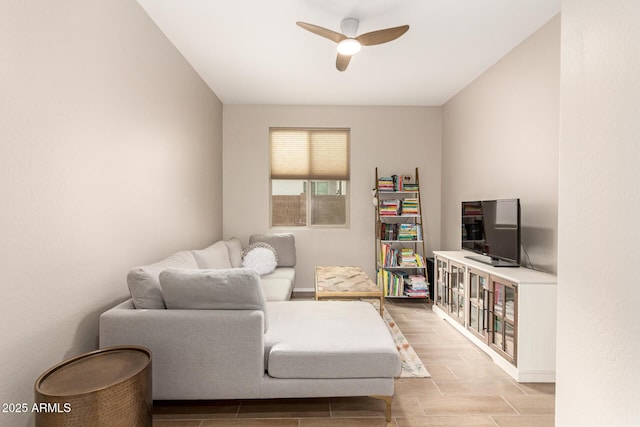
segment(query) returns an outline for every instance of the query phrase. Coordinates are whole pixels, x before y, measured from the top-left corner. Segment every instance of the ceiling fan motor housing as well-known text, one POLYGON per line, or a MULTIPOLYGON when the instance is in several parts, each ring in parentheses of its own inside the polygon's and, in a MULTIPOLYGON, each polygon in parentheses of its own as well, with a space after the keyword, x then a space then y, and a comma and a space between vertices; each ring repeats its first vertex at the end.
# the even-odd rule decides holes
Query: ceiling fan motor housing
POLYGON ((354 18, 344 18, 341 23, 341 30, 343 34, 350 38, 355 38, 359 25, 359 21, 354 18))

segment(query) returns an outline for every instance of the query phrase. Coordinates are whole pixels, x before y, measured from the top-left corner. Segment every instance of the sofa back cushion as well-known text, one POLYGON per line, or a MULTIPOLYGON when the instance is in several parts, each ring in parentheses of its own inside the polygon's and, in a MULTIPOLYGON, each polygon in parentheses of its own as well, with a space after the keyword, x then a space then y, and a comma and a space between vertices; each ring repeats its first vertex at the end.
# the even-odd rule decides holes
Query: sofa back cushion
POLYGON ((198 268, 205 269, 227 269, 232 267, 229 256, 229 252, 226 244, 222 241, 218 241, 204 249, 191 251, 197 262, 198 268))
POLYGON ((251 269, 239 268, 219 270, 206 270, 168 269, 160 273, 159 280, 167 309, 230 310, 260 310, 264 312, 265 333, 267 328, 266 302, 258 274, 251 269))
POLYGON ((272 246, 276 250, 278 262, 277 267, 294 267, 296 264, 296 259, 295 236, 291 233, 267 233, 265 234, 257 234, 251 235, 249 243, 252 244, 258 242, 263 242, 272 246))
POLYGON ((225 245, 227 246, 231 267, 237 268, 242 266, 242 252, 243 250, 241 242, 237 237, 233 237, 224 241, 225 245))
POLYGON ((165 305, 159 282, 159 276, 161 272, 167 268, 197 268, 197 263, 192 253, 187 251, 182 251, 176 253, 161 261, 150 265, 136 267, 130 270, 127 276, 127 282, 131 295, 133 304, 136 309, 164 309, 165 305))

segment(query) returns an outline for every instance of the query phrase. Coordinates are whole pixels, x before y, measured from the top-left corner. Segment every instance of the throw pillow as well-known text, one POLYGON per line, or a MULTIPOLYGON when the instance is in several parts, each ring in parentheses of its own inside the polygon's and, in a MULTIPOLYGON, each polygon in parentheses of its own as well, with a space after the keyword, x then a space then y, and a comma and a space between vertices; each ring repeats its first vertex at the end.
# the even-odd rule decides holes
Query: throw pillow
POLYGON ((255 270, 258 274, 262 275, 270 273, 274 271, 278 263, 277 253, 271 245, 262 242, 258 242, 249 246, 243 251, 242 262, 243 267, 255 270))

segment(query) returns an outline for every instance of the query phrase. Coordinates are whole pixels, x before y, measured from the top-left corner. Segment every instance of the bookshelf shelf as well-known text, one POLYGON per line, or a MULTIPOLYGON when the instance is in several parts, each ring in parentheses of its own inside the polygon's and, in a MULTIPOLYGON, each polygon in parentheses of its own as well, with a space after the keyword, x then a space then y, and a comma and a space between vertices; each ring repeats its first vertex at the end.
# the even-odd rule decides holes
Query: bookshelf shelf
POLYGON ((430 299, 425 259, 425 242, 423 236, 423 224, 420 199, 420 188, 418 170, 416 167, 414 176, 402 175, 380 176, 376 167, 374 192, 375 204, 375 234, 377 283, 387 298, 412 299, 430 299))

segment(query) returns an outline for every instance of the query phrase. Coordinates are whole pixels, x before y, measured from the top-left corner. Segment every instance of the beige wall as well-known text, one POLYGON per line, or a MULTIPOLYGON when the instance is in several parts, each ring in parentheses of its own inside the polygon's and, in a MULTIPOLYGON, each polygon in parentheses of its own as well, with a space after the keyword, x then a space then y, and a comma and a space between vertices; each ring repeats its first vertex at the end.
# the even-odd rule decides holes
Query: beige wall
MULTIPOLYGON (((203 246, 222 236, 221 203, 221 103, 133 0, 114 0, 49 2, 8 0, 0 5, 0 196, 0 322, 2 345, 0 356, 0 402, 31 402, 35 378, 52 364, 96 347, 99 313, 128 295, 125 274, 131 266, 156 260, 179 249, 203 246)), ((30 415, 0 415, 0 425, 30 425, 30 415)))
POLYGON ((412 173, 419 166, 429 251, 440 247, 440 178, 441 108, 433 107, 330 107, 225 105, 223 125, 224 155, 224 232, 226 237, 237 236, 247 245, 249 234, 278 230, 269 230, 269 148, 268 133, 269 127, 347 127, 351 129, 350 229, 320 230, 296 230, 298 269, 296 288, 313 288, 313 269, 315 265, 361 265, 373 278, 375 273, 374 262, 374 212, 371 190, 375 185, 375 166, 384 175, 395 173, 412 173))
POLYGON ((640 426, 640 309, 640 289, 634 269, 640 259, 640 229, 637 222, 640 209, 640 188, 638 174, 640 159, 640 108, 639 3, 626 1, 562 0, 561 130, 559 176, 559 260, 556 425, 561 427, 584 426, 640 426))
POLYGON ((558 167, 560 35, 560 19, 558 15, 444 105, 442 165, 442 249, 460 250, 460 201, 518 197, 521 201, 523 230, 522 240, 534 266, 552 272, 556 272, 558 167))

